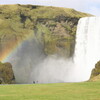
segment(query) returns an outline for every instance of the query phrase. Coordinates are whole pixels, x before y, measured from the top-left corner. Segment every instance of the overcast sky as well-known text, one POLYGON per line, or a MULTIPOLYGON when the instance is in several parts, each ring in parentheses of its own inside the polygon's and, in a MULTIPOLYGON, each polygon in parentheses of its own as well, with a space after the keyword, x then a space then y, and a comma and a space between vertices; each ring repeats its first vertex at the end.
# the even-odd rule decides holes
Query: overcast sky
POLYGON ((27 4, 40 5, 53 6, 64 7, 69 8, 73 8, 79 11, 81 11, 92 14, 98 16, 100 16, 100 0, 0 0, 0 4, 27 4))

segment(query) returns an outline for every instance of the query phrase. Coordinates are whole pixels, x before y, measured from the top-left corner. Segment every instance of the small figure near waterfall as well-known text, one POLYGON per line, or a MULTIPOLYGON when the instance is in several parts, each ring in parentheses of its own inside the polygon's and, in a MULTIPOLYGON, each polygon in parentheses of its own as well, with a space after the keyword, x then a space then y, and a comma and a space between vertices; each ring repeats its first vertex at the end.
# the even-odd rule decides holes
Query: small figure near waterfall
POLYGON ((33 81, 33 85, 34 84, 38 83, 38 81, 33 81))
POLYGON ((33 81, 33 84, 35 84, 35 81, 33 81))

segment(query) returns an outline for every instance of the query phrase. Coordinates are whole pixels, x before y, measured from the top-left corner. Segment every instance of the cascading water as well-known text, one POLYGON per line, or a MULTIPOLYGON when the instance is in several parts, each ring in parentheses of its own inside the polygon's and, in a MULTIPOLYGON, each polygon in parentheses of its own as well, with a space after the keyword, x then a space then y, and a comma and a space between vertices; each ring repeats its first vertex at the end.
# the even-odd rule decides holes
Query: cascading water
POLYGON ((100 50, 100 17, 87 17, 85 18, 81 18, 79 21, 77 29, 76 41, 75 52, 74 59, 74 63, 77 68, 76 69, 80 67, 81 69, 78 71, 80 72, 79 75, 82 75, 81 80, 78 81, 81 81, 88 80, 90 76, 91 72, 91 71, 94 67, 98 60, 99 62, 100 58, 100 52, 99 54, 100 50))
POLYGON ((43 47, 44 46, 39 43, 38 43, 36 39, 27 40, 22 43, 16 50, 16 51, 11 54, 5 61, 6 63, 7 61, 10 62, 13 66, 13 68, 17 84, 18 83, 34 83, 32 82, 39 83, 46 83, 65 82, 79 82, 88 80, 90 76, 91 72, 91 71, 94 67, 95 63, 100 60, 100 53, 99 55, 100 47, 100 18, 94 17, 88 17, 86 18, 81 18, 78 24, 76 38, 76 43, 74 57, 73 57, 69 59, 59 58, 54 55, 52 56, 47 56, 44 54, 43 47))

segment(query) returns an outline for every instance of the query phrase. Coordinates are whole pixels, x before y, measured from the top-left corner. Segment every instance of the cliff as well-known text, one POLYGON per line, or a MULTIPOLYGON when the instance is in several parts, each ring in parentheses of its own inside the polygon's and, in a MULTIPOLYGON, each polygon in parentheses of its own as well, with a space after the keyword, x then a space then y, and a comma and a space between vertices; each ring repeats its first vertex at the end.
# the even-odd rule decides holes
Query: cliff
MULTIPOLYGON (((37 42, 43 46, 43 51, 45 55, 52 55, 54 54, 65 57, 70 57, 72 56, 74 52, 75 40, 76 29, 78 21, 81 17, 92 16, 90 15, 85 13, 79 12, 73 9, 66 8, 50 7, 41 6, 29 5, 22 5, 16 4, 18 5, 0 5, 0 61, 3 61, 8 55, 14 49, 25 40, 32 38, 35 38, 37 42)), ((11 64, 10 63, 6 63, 4 64, 0 63, 0 82, 3 83, 12 83, 13 80, 14 82, 14 76, 11 64)))
POLYGON ((34 35, 35 38, 37 38, 38 42, 42 44, 44 47, 44 53, 47 55, 57 54, 57 55, 69 57, 73 55, 75 42, 75 38, 76 28, 79 18, 87 16, 92 16, 90 15, 85 13, 79 12, 73 9, 66 8, 50 7, 41 6, 29 5, 21 5, 17 4, 19 5, 0 5, 0 56, 1 54, 0 58, 1 62, 11 50, 14 49, 16 44, 18 44, 28 38, 34 35))

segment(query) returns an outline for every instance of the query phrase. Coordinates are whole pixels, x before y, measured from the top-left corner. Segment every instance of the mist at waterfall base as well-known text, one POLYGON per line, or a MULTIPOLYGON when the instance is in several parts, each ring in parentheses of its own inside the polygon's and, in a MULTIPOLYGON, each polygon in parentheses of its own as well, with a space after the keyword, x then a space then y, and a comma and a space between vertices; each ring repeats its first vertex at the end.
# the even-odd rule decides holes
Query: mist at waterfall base
POLYGON ((16 81, 16 83, 34 83, 32 82, 39 83, 50 83, 67 82, 76 81, 75 76, 77 75, 77 71, 76 74, 71 74, 74 73, 74 68, 72 67, 72 63, 70 59, 61 58, 55 55, 50 56, 46 56, 43 50, 44 50, 43 45, 42 45, 35 39, 30 39, 32 40, 27 40, 22 43, 16 50, 13 54, 6 59, 5 62, 10 62, 12 64, 15 77, 16 81))
POLYGON ((90 77, 91 71, 94 67, 96 62, 100 60, 100 53, 99 55, 100 47, 100 18, 98 17, 84 17, 86 18, 81 18, 78 23, 77 30, 76 38, 76 42, 75 49, 73 57, 66 59, 55 55, 47 56, 45 55, 43 45, 38 42, 37 43, 37 39, 30 39, 25 41, 18 47, 17 47, 16 51, 11 54, 4 62, 9 62, 12 64, 15 77, 17 83, 34 83, 32 82, 39 83, 48 83, 67 82, 79 82, 88 80, 90 77))

